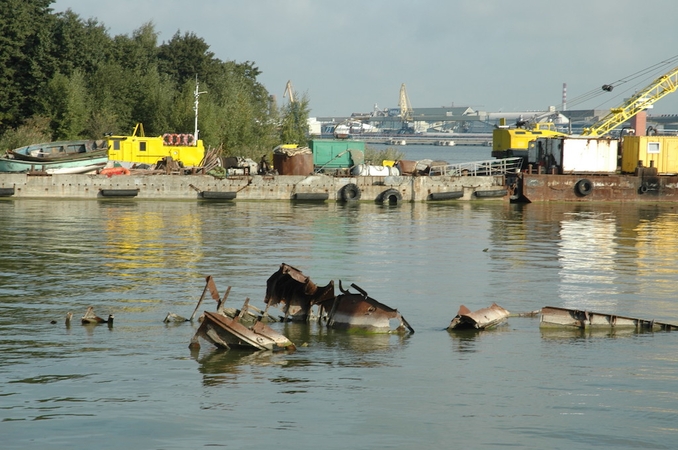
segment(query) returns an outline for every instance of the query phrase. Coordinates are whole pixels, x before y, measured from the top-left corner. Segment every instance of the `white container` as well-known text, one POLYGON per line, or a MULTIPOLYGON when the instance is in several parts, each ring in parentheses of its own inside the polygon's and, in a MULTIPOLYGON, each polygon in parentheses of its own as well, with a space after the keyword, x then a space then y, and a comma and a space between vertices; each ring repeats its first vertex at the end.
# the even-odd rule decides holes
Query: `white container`
POLYGON ((561 174, 608 173, 615 173, 618 165, 618 140, 614 139, 581 136, 575 137, 560 137, 540 138, 529 145, 528 156, 530 163, 542 165, 546 167, 557 166, 561 174))
POLYGON ((351 174, 357 176, 399 176, 400 172, 397 167, 383 166, 379 166, 363 164, 358 164, 351 170, 351 174))

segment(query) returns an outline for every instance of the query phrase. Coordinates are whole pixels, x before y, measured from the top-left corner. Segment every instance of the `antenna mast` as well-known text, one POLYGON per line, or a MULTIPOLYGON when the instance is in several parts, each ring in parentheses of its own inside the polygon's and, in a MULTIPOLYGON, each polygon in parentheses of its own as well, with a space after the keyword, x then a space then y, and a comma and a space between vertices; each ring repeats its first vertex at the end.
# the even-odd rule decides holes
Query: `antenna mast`
POLYGON ((197 145, 198 137, 199 139, 198 119, 198 115, 199 95, 208 93, 205 91, 199 91, 199 84, 197 74, 196 75, 196 84, 194 94, 195 101, 194 106, 195 117, 194 136, 193 145, 197 145))

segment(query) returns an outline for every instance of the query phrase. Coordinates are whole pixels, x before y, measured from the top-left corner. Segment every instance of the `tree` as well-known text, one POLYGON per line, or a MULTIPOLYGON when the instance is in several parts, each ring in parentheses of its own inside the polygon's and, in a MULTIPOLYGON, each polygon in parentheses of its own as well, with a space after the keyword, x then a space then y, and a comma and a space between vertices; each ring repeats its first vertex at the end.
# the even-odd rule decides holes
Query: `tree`
POLYGON ((194 81, 197 75, 204 82, 211 84, 218 69, 219 62, 209 50, 209 46, 203 39, 198 37, 193 33, 186 33, 182 36, 178 30, 170 41, 159 46, 158 51, 158 69, 162 72, 168 74, 178 86, 182 86, 189 81, 194 81))
POLYGON ((75 70, 72 75, 68 77, 58 72, 49 83, 45 92, 44 109, 51 119, 51 126, 54 131, 54 137, 58 140, 73 140, 82 138, 87 126, 87 121, 92 112, 88 100, 88 94, 83 75, 79 70, 75 70))
POLYGON ((53 20, 49 7, 51 0, 0 0, 0 72, 0 134, 10 128, 17 127, 24 120, 34 115, 37 96, 41 89, 51 77, 50 71, 53 67, 48 50, 50 39, 50 26, 53 20))
POLYGON ((310 111, 308 98, 306 94, 299 97, 297 93, 293 93, 294 101, 291 101, 283 107, 281 115, 280 136, 281 142, 287 144, 296 144, 302 146, 307 146, 307 139, 309 112, 310 111))

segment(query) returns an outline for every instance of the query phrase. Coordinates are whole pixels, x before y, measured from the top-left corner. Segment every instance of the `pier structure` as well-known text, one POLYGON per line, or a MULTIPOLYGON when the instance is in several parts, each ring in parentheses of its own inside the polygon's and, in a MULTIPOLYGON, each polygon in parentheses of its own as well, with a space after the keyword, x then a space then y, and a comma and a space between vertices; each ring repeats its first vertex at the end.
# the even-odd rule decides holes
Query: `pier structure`
POLYGON ((221 179, 208 175, 155 175, 133 174, 108 177, 103 175, 58 175, 0 174, 0 199, 61 198, 95 199, 126 198, 157 200, 278 200, 387 202, 392 203, 424 201, 442 199, 469 200, 489 199, 508 200, 504 175, 498 174, 483 176, 335 176, 323 174, 299 175, 258 175, 236 176, 221 179))

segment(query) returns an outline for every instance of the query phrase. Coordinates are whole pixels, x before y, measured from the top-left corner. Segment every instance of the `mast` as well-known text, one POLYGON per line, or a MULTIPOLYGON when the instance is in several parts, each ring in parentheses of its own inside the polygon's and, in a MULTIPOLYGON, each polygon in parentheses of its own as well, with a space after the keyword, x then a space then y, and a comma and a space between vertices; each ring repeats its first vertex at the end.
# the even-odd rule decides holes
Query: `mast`
POLYGON ((198 115, 199 95, 208 93, 205 91, 199 91, 199 84, 197 74, 196 75, 196 84, 194 93, 195 103, 194 102, 195 121, 194 136, 193 145, 197 145, 198 137, 199 139, 198 119, 198 115))

